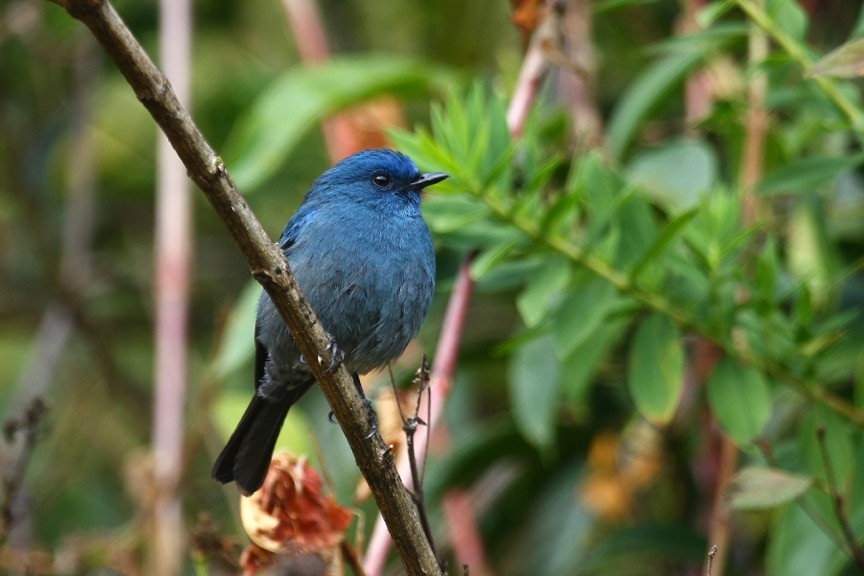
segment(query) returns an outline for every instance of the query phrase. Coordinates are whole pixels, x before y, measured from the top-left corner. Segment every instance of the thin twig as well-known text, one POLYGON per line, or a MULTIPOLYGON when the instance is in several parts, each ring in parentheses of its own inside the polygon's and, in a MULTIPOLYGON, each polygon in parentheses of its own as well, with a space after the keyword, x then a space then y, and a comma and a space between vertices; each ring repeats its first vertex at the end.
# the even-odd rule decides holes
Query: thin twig
POLYGON ((712 567, 714 559, 718 551, 717 545, 712 545, 708 552, 707 559, 707 563, 706 567, 705 576, 711 576, 712 571, 712 567))
POLYGON ((859 568, 864 568, 864 550, 859 546, 844 506, 844 498, 839 489, 826 440, 826 431, 824 426, 818 426, 816 433, 817 440, 826 475, 827 486, 835 514, 845 541, 845 547, 847 552, 859 568))
POLYGON ((410 498, 404 489, 390 453, 380 436, 372 431, 366 408, 345 366, 328 373, 329 356, 320 358, 318 352, 326 348, 329 338, 299 288, 282 253, 269 237, 232 181, 223 162, 206 141, 178 100, 167 79, 155 66, 120 18, 110 3, 104 0, 61 0, 61 4, 72 16, 85 24, 116 63, 140 100, 160 126, 186 167, 188 174, 205 195, 243 253, 255 278, 266 290, 294 336, 341 426, 351 449, 390 530, 408 576, 442 574, 437 561, 426 540, 410 498))
POLYGON ((362 564, 357 554, 357 551, 347 541, 343 540, 339 546, 341 557, 352 569, 356 576, 365 576, 362 564))
POLYGON ((715 547, 722 552, 713 559, 717 566, 718 574, 724 574, 728 548, 730 547, 729 511, 726 499, 726 493, 736 470, 738 461, 738 450, 734 443, 725 435, 721 432, 719 436, 720 446, 718 458, 718 466, 714 497, 712 505, 709 534, 709 540, 716 543, 715 547))
POLYGON ((5 422, 2 432, 4 442, 9 449, 8 462, 4 464, 0 478, 2 485, 2 491, 0 503, 0 551, 4 548, 11 530, 17 520, 15 516, 15 510, 23 483, 24 477, 38 438, 40 425, 48 410, 48 406, 40 395, 31 400, 22 410, 19 418, 11 418, 5 422), (12 445, 20 435, 22 445, 16 450, 12 445))
MULTIPOLYGON (((426 425, 430 433, 432 428, 439 419, 450 391, 461 341, 462 332, 473 288, 473 282, 469 273, 470 265, 473 259, 473 254, 469 254, 464 260, 457 275, 457 279, 448 304, 436 352, 429 386, 430 392, 426 397, 428 405, 426 425)), ((364 568, 369 576, 382 575, 391 541, 391 536, 380 515, 377 520, 365 555, 364 568)), ((406 454, 399 457, 398 469, 408 491, 412 490, 414 485, 410 472, 410 462, 406 454)), ((428 446, 428 433, 426 441, 415 442, 415 452, 425 462, 428 446)))
MULTIPOLYGON (((417 398, 414 415, 406 419, 403 418, 403 428, 406 438, 406 447, 410 466, 413 488, 410 492, 418 512, 423 530, 436 557, 441 558, 436 547, 425 503, 425 496, 422 479, 425 472, 425 460, 423 472, 419 470, 415 448, 415 437, 418 427, 427 424, 419 416, 424 391, 428 392, 429 378, 429 368, 424 354, 414 382, 417 389, 417 398)), ((424 455, 429 452, 424 451, 424 455)))
MULTIPOLYGON (((427 425, 431 430, 437 422, 450 391, 461 341, 464 324, 473 289, 473 281, 470 275, 470 266, 475 254, 470 252, 464 259, 457 274, 455 286, 449 301, 436 352, 431 376, 427 425)), ((523 61, 518 82, 507 111, 508 128, 514 139, 520 135, 549 67, 543 55, 543 48, 539 38, 532 41, 523 61)), ((382 573, 390 543, 391 535, 379 516, 372 534, 365 558, 364 566, 369 576, 377 576, 382 573)), ((398 467, 408 489, 412 489, 410 477, 410 463, 406 457, 399 460, 398 467)), ((424 459, 428 445, 424 441, 416 446, 416 450, 424 459)))

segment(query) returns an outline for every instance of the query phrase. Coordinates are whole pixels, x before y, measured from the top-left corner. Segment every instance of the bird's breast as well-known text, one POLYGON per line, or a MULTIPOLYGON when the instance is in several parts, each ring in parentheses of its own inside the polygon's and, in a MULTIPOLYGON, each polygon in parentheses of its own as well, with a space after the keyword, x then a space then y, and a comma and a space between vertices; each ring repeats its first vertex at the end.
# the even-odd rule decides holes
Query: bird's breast
POLYGON ((324 326, 346 354, 346 365, 351 369, 362 373, 387 364, 400 355, 409 342, 417 333, 428 309, 434 290, 435 261, 431 238, 422 218, 402 219, 398 222, 375 215, 359 218, 355 215, 323 232, 309 235, 297 243, 289 255, 289 262, 301 288, 324 326))

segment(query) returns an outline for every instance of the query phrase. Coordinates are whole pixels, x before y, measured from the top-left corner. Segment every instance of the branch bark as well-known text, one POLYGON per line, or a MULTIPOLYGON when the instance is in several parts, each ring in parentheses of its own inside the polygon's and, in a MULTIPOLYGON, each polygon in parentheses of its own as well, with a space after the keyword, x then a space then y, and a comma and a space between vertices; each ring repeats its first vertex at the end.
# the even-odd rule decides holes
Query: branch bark
POLYGON ((324 371, 330 357, 319 358, 319 352, 327 347, 328 337, 301 292, 282 254, 266 233, 233 183, 221 158, 213 151, 178 100, 167 79, 156 67, 133 36, 109 2, 101 0, 57 0, 71 16, 83 22, 113 59, 141 102, 157 122, 182 161, 194 183, 199 187, 223 222, 246 258, 253 276, 267 291, 295 337, 345 434, 358 466, 366 479, 386 522, 409 575, 440 575, 441 571, 424 536, 411 501, 394 466, 392 454, 378 434, 367 440, 370 428, 365 408, 345 367, 331 373, 324 371))

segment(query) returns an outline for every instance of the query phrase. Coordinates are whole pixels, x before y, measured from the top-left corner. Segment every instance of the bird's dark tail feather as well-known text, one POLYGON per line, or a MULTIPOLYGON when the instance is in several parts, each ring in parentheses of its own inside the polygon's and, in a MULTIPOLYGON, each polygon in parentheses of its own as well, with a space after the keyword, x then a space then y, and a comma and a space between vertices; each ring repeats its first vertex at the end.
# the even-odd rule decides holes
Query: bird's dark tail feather
POLYGON ((213 478, 223 484, 235 481, 243 494, 248 496, 260 488, 267 473, 277 439, 283 423, 290 408, 302 394, 289 394, 287 398, 272 402, 263 399, 255 394, 235 430, 215 462, 211 473, 213 478))

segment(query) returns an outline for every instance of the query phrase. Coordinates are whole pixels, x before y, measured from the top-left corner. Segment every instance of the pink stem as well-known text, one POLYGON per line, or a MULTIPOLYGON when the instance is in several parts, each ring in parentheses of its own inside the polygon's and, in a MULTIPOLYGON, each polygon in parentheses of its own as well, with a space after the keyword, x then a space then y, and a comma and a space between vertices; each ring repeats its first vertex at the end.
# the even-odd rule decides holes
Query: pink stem
MULTIPOLYGON (((439 418, 451 388, 466 315, 473 287, 469 272, 472 256, 467 256, 461 265, 453 292, 449 300, 435 357, 428 393, 423 396, 419 414, 430 414, 427 424, 431 430, 439 418)), ((379 514, 365 555, 364 570, 367 576, 382 575, 388 552, 392 543, 387 527, 379 514)), ((397 469, 407 489, 412 490, 413 484, 407 454, 401 453, 397 463, 397 469)), ((427 434, 420 433, 415 436, 415 453, 418 462, 423 462, 428 448, 427 434)))
MULTIPOLYGON (((184 413, 187 377, 188 304, 192 245, 191 234, 191 194, 186 170, 163 135, 158 140, 158 182, 156 208, 155 292, 156 320, 155 396, 153 409, 154 495, 151 572, 167 576, 179 575, 182 571, 183 552, 185 548, 181 504, 177 489, 182 466, 182 451, 184 432, 184 413)), ((190 0, 160 0, 160 48, 164 69, 181 103, 188 107, 190 87, 191 5, 190 0)))
POLYGON ((517 138, 521 136, 526 119, 538 93, 548 67, 548 62, 544 56, 539 38, 535 35, 524 58, 516 88, 507 111, 507 123, 512 137, 517 138))
MULTIPOLYGON (((478 529, 478 524, 474 507, 468 492, 460 489, 454 489, 447 492, 443 499, 443 509, 450 531, 451 540, 455 555, 459 560, 460 565, 469 565, 471 576, 485 576, 490 574, 486 560, 482 539, 478 529)), ((458 569, 452 571, 458 574, 458 569)))
MULTIPOLYGON (((319 11, 315 0, 283 0, 283 7, 303 64, 310 65, 327 61, 332 57, 319 11)), ((325 141, 331 161, 334 163, 362 149, 362 141, 353 123, 349 111, 333 116, 323 121, 322 126, 325 141)))
MULTIPOLYGON (((433 431, 441 413, 452 384, 464 323, 473 286, 469 271, 472 256, 468 255, 461 265, 454 290, 451 295, 435 357, 430 385, 430 392, 423 400, 431 399, 431 415, 427 424, 433 431)), ((548 67, 539 42, 532 41, 520 72, 519 81, 507 112, 507 122, 512 137, 517 138, 521 134, 526 118, 537 95, 548 67)), ((366 554, 364 568, 367 576, 377 576, 383 573, 386 557, 392 542, 383 520, 379 514, 366 554)), ((407 488, 413 488, 407 455, 401 454, 397 463, 397 468, 407 488)), ((424 461, 427 448, 426 435, 419 434, 415 441, 415 451, 418 461, 424 461)), ((421 407, 420 414, 426 414, 425 404, 421 407)), ((451 525, 451 532, 455 533, 455 528, 451 525)))

